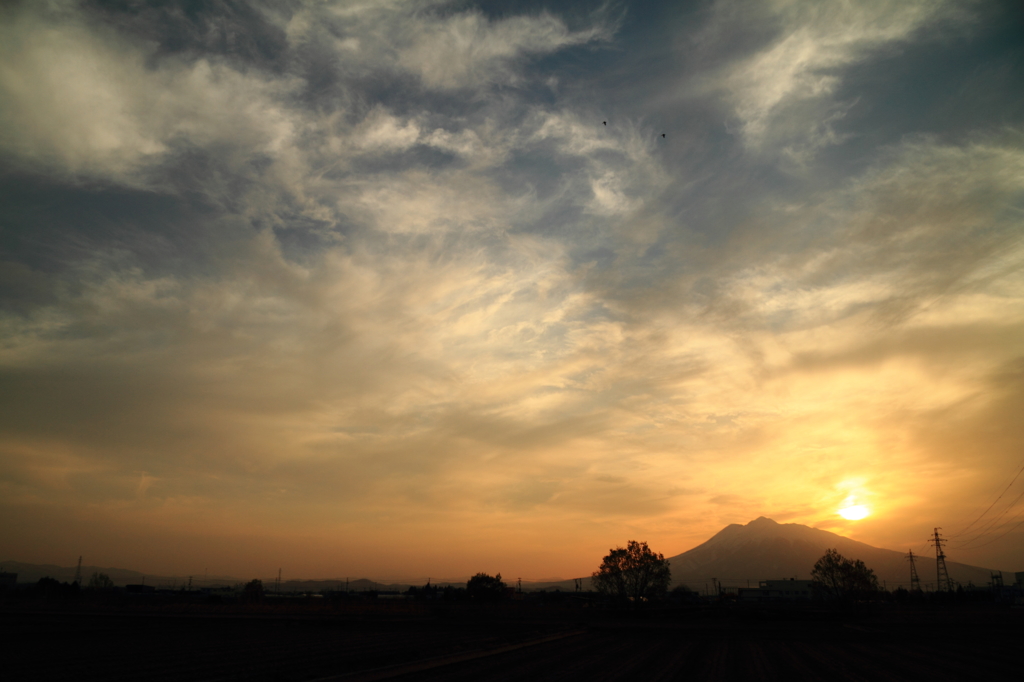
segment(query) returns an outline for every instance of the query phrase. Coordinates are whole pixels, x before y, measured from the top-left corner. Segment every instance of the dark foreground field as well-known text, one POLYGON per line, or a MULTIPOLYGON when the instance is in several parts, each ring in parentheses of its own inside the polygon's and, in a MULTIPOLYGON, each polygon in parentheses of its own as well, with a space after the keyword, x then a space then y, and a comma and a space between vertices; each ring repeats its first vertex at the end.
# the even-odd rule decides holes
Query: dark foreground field
POLYGON ((636 616, 580 610, 534 610, 511 605, 489 609, 455 608, 366 609, 334 612, 174 612, 150 610, 77 611, 0 610, 3 676, 5 680, 516 680, 1003 680, 1021 680, 1022 613, 1018 610, 927 611, 844 614, 808 611, 760 611, 698 608, 636 616))

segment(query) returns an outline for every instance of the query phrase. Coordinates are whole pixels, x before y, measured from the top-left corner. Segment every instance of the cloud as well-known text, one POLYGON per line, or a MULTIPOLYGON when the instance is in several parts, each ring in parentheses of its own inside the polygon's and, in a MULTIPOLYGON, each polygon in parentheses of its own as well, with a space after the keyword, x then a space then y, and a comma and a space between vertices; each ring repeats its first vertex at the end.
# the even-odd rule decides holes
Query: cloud
MULTIPOLYGON (((891 149, 884 161, 851 183, 842 193, 831 192, 815 206, 803 206, 796 214, 784 206, 775 211, 777 221, 789 223, 785 255, 770 265, 766 258, 752 269, 738 270, 728 290, 772 328, 821 324, 853 315, 871 315, 880 323, 908 323, 920 314, 929 325, 939 322, 942 309, 952 305, 960 313, 959 300, 971 300, 972 316, 992 321, 1004 317, 1006 301, 991 286, 995 279, 1005 283, 1009 297, 1016 297, 1016 265, 1024 255, 1016 226, 1020 202, 1019 182, 1024 175, 1024 158, 1020 146, 1009 140, 983 139, 960 146, 943 145, 927 138, 917 138, 891 149), (803 240, 807 247, 795 251, 790 244, 803 240)), ((752 243, 760 246, 761 240, 752 236, 752 243)))
POLYGON ((144 71, 141 56, 127 60, 105 41, 75 25, 48 26, 25 12, 4 24, 4 52, 0 83, 9 106, 4 107, 4 148, 34 158, 54 156, 75 170, 88 165, 105 165, 123 174, 133 167, 139 157, 166 151, 162 141, 142 129, 132 111, 133 82, 144 71))
POLYGON ((716 3, 707 41, 719 31, 736 30, 738 24, 750 22, 772 27, 774 35, 755 50, 727 67, 719 82, 731 103, 744 143, 754 151, 780 151, 801 162, 820 147, 841 142, 849 133, 839 134, 833 126, 855 102, 831 99, 843 79, 843 70, 884 50, 897 49, 905 41, 920 40, 923 30, 948 21, 967 22, 967 9, 946 3, 924 2, 890 2, 871 0, 828 5, 798 0, 782 0, 766 4, 725 1, 716 3))
POLYGON ((431 1, 421 2, 410 1, 354 5, 347 3, 304 6, 288 18, 285 30, 291 43, 304 46, 329 45, 340 73, 355 74, 388 70, 414 75, 424 87, 437 90, 474 89, 523 84, 522 66, 527 60, 571 47, 609 40, 617 27, 602 8, 595 12, 588 26, 576 31, 570 30, 560 18, 550 13, 490 17, 472 8, 461 11, 448 2, 431 1))
POLYGON ((68 10, 55 17, 25 9, 15 12, 12 20, 4 23, 4 65, 0 72, 0 85, 10 106, 4 108, 2 147, 31 165, 55 168, 73 175, 110 179, 125 185, 146 184, 146 171, 163 162, 182 144, 217 148, 250 159, 258 155, 275 155, 284 151, 294 133, 293 122, 279 101, 295 89, 296 80, 241 73, 217 61, 162 59, 152 69, 153 47, 110 30, 68 10))
POLYGON ((492 22, 478 12, 465 12, 446 17, 431 17, 418 22, 408 45, 399 51, 398 63, 403 67, 418 74, 429 88, 459 88, 493 83, 514 84, 517 77, 512 67, 516 60, 536 54, 550 53, 562 48, 608 38, 609 30, 601 26, 574 33, 569 31, 561 20, 550 14, 542 13, 534 17, 518 16, 492 22))
POLYGON ((356 144, 360 147, 366 149, 404 150, 415 144, 420 136, 420 131, 417 125, 411 121, 404 122, 379 109, 370 113, 360 124, 355 131, 356 137, 356 144))
POLYGON ((724 3, 658 26, 550 13, 494 15, 463 5, 395 1, 203 11, 17 8, 1 29, 4 173, 0 337, 0 490, 40 520, 60 504, 122 528, 137 522, 188 546, 188 535, 244 537, 256 523, 279 548, 298 535, 336 544, 338 562, 358 545, 392 568, 443 541, 460 562, 541 560, 522 574, 580 573, 581 558, 636 536, 674 554, 727 524, 777 512, 792 521, 825 525, 854 480, 882 519, 915 518, 862 535, 902 542, 943 498, 955 513, 967 508, 1011 458, 1017 432, 999 426, 1018 404, 1023 248, 1019 234, 1024 155, 1013 126, 931 131, 908 129, 879 146, 860 137, 853 102, 838 94, 851 65, 869 68, 886 51, 920 41, 953 10, 921 4, 847 3, 837 7, 724 3), (683 45, 701 74, 662 80, 669 68, 626 72, 634 53, 671 62, 683 45), (960 462, 955 451, 974 437, 993 445, 960 462), (732 114, 736 138, 711 119, 725 106, 732 114))

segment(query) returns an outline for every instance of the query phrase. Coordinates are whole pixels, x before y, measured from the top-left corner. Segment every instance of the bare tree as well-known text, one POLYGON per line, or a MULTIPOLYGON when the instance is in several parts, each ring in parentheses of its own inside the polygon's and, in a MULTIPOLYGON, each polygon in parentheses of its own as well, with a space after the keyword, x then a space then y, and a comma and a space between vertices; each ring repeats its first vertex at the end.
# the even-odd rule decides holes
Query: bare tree
POLYGON ((113 588, 114 584, 111 578, 107 574, 103 573, 94 572, 89 581, 88 588, 92 590, 109 590, 113 588))
POLYGON ((844 557, 835 549, 829 549, 816 563, 811 574, 815 589, 826 598, 843 601, 869 596, 878 591, 878 581, 872 570, 868 568, 861 560, 852 560, 844 557))
POLYGON ((592 583, 598 591, 621 600, 631 602, 636 607, 649 600, 663 597, 667 591, 671 578, 669 563, 662 554, 656 554, 651 550, 646 542, 638 542, 630 540, 625 548, 620 547, 612 550, 603 560, 598 570, 592 576, 592 583))

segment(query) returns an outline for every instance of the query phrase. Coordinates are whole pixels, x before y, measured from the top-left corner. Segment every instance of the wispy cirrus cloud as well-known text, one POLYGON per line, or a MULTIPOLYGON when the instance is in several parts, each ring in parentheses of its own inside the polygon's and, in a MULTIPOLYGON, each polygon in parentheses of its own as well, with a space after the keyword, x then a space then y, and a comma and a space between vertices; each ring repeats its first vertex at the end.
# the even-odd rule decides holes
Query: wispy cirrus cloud
MULTIPOLYGON (((880 143, 858 116, 844 83, 898 50, 929 55, 935 30, 958 31, 952 6, 872 2, 754 6, 729 2, 650 20, 635 12, 572 15, 568 7, 499 15, 469 4, 397 2, 188 7, 162 3, 117 10, 84 4, 6 9, 1 46, 4 110, 0 298, 0 486, 5 502, 42 527, 58 504, 73 507, 86 528, 115 527, 172 538, 184 564, 193 548, 262 528, 258 547, 290 548, 310 573, 333 574, 354 553, 383 558, 344 569, 393 573, 416 557, 431 571, 471 572, 485 559, 524 575, 578 574, 620 534, 642 535, 671 553, 747 516, 785 514, 787 520, 828 525, 834 505, 855 493, 872 502, 880 519, 963 513, 1014 458, 1017 430, 1000 425, 1019 400, 1022 151, 1008 87, 1003 118, 904 127, 880 143), (637 54, 652 65, 631 75, 625 103, 619 69, 637 54), (960 462, 953 451, 981 433, 991 448, 960 462), (315 558, 288 544, 299 538, 321 538, 315 558), (657 64, 691 58, 679 75, 657 64)), ((914 524, 866 521, 860 538, 880 544, 912 536, 914 524)), ((993 30, 976 7, 970 31, 993 30)), ((897 111, 863 88, 863 104, 897 111)), ((224 555, 222 572, 243 570, 224 555)))
POLYGON ((706 41, 723 32, 757 24, 768 27, 770 37, 754 51, 728 64, 717 83, 726 91, 743 140, 750 149, 782 153, 791 161, 803 162, 820 147, 837 144, 853 133, 836 131, 836 124, 858 100, 838 100, 834 98, 845 69, 887 51, 898 50, 906 43, 930 38, 931 31, 941 35, 941 27, 971 22, 970 6, 927 2, 863 2, 826 5, 810 2, 783 0, 770 3, 718 2, 706 41))

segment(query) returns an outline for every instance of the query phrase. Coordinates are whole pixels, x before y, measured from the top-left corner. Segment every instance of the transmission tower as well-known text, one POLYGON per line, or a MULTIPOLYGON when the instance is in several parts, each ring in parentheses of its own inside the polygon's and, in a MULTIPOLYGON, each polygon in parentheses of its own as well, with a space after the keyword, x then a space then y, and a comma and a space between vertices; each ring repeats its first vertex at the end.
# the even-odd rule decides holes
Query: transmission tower
POLYGON ((74 581, 74 583, 81 585, 81 574, 82 556, 80 556, 78 560, 74 581))
POLYGON ((911 587, 911 591, 915 591, 920 592, 921 590, 920 582, 918 574, 916 570, 915 561, 915 557, 911 549, 906 557, 910 565, 911 587))
POLYGON ((941 590, 944 583, 947 591, 953 591, 953 587, 945 562, 946 556, 942 549, 942 545, 945 540, 941 538, 939 532, 940 528, 935 528, 933 537, 929 541, 936 546, 937 589, 941 590))

